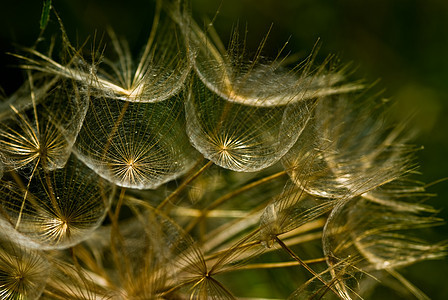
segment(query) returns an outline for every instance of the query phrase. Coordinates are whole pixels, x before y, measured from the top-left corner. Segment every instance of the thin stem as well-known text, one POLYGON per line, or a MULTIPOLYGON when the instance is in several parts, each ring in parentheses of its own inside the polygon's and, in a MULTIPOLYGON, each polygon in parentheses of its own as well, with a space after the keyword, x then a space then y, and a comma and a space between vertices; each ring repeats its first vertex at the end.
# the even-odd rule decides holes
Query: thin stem
MULTIPOLYGON (((196 282, 198 279, 194 278, 195 279, 188 280, 181 283, 177 285, 173 286, 167 290, 160 293, 159 296, 163 298, 164 297, 177 290, 189 284, 196 282)), ((198 280, 202 281, 204 277, 200 278, 202 279, 200 279, 198 280)))
POLYGON ((150 34, 141 59, 134 75, 134 79, 133 85, 135 82, 139 82, 142 76, 142 70, 145 64, 147 63, 151 48, 153 44, 155 37, 159 24, 161 9, 162 2, 161 0, 157 0, 156 2, 156 6, 154 19, 152 25, 150 34))
POLYGON ((247 214, 247 217, 238 219, 233 223, 229 226, 226 224, 208 234, 205 239, 206 241, 202 247, 205 252, 209 251, 219 246, 224 247, 223 243, 239 233, 246 231, 247 229, 256 224, 259 223, 259 219, 261 215, 261 208, 259 208, 254 211, 247 214))
POLYGON ((33 178, 38 165, 40 160, 40 158, 39 157, 34 167, 31 175, 26 187, 23 199, 20 209, 19 214, 19 216, 16 223, 15 228, 17 230, 20 224, 23 212, 28 194, 30 185, 33 178))
POLYGON ((28 70, 27 72, 29 80, 30 90, 30 94, 32 102, 33 108, 33 112, 35 120, 36 126, 37 135, 40 137, 40 129, 37 112, 36 99, 34 90, 34 83, 32 79, 31 72, 28 70))
POLYGON ((238 189, 219 198, 212 203, 206 210, 211 210, 219 206, 229 199, 233 198, 233 197, 253 188, 272 180, 273 180, 286 174, 286 171, 281 171, 279 172, 274 174, 263 178, 259 180, 246 185, 238 189))
POLYGON ((227 253, 230 251, 241 250, 241 249, 250 248, 257 245, 261 244, 261 242, 257 240, 255 241, 253 241, 242 244, 235 247, 230 247, 223 250, 220 250, 213 253, 205 257, 204 256, 205 261, 210 261, 227 253))
POLYGON ((340 295, 335 291, 333 287, 329 286, 327 282, 323 279, 322 279, 320 275, 315 272, 312 268, 308 266, 308 264, 294 253, 280 238, 276 237, 275 239, 278 244, 294 259, 299 262, 301 266, 302 266, 307 270, 316 278, 320 281, 326 286, 330 289, 338 296, 340 295))
POLYGON ((244 192, 270 181, 282 176, 286 174, 286 171, 282 171, 263 178, 254 182, 250 183, 223 196, 217 199, 207 207, 202 210, 202 214, 198 217, 189 223, 185 230, 188 234, 195 226, 205 219, 210 211, 214 209, 236 196, 244 192))
POLYGON ((114 213, 110 208, 108 211, 108 215, 111 220, 112 226, 110 233, 110 248, 113 260, 118 270, 121 277, 123 278, 130 274, 130 264, 127 256, 123 255, 121 256, 125 263, 123 268, 123 266, 120 260, 120 256, 118 250, 116 246, 120 245, 120 246, 124 244, 124 240, 119 228, 118 223, 119 212, 125 196, 126 188, 122 188, 119 197, 116 208, 114 213), (122 269, 126 267, 126 272, 122 269))
POLYGON ((399 273, 393 269, 389 268, 385 270, 393 277, 397 280, 407 288, 408 288, 411 293, 417 298, 423 300, 429 300, 430 298, 414 285, 399 273))
POLYGON ((80 260, 91 270, 96 274, 97 274, 103 279, 106 281, 108 286, 109 286, 111 282, 105 270, 100 266, 98 264, 91 254, 81 243, 73 247, 73 252, 76 256, 80 260))
POLYGON ((157 206, 156 210, 161 210, 167 204, 172 200, 176 198, 188 185, 200 175, 214 163, 212 161, 208 161, 204 166, 184 181, 168 196, 157 206))
MULTIPOLYGON (((243 210, 212 210, 208 212, 208 217, 213 218, 240 218, 245 217, 247 216, 247 212, 243 210)), ((199 217, 201 216, 203 211, 199 209, 195 209, 186 207, 179 206, 174 209, 173 213, 178 216, 199 217)))
POLYGON ((121 207, 123 203, 123 200, 125 196, 126 190, 127 189, 123 187, 121 190, 117 204, 116 209, 115 207, 114 218, 114 222, 118 224, 118 220, 121 207))
POLYGON ((109 135, 106 143, 104 147, 103 155, 102 159, 105 160, 107 153, 108 152, 110 147, 111 147, 113 138, 118 130, 119 127, 123 120, 125 114, 130 104, 130 102, 126 101, 125 102, 120 112, 120 114, 115 123, 114 122, 114 126, 111 131, 109 135))
MULTIPOLYGON (((279 268, 297 266, 301 265, 301 263, 297 261, 290 261, 288 262, 267 263, 265 263, 251 264, 239 267, 237 270, 241 270, 260 269, 266 269, 279 268)), ((305 263, 310 264, 314 263, 325 262, 326 258, 324 257, 322 258, 318 258, 314 259, 304 260, 305 263)))
MULTIPOLYGON (((299 244, 319 239, 323 236, 321 231, 307 234, 301 234, 311 230, 315 229, 314 226, 302 231, 300 235, 284 240, 284 243, 289 247, 299 244)), ((205 260, 208 261, 213 259, 233 249, 235 249, 228 245, 232 243, 232 241, 224 245, 223 244, 224 249, 215 252, 205 257, 205 260)), ((261 244, 261 241, 257 240, 239 245, 236 249, 239 249, 252 247, 258 244, 261 244)), ((247 253, 239 256, 239 260, 243 260, 250 256, 250 253, 247 253)), ((264 253, 271 252, 277 249, 273 247, 264 249, 264 253)), ((207 252, 207 248, 202 247, 207 252)), ((283 234, 282 237, 283 239, 283 234)))

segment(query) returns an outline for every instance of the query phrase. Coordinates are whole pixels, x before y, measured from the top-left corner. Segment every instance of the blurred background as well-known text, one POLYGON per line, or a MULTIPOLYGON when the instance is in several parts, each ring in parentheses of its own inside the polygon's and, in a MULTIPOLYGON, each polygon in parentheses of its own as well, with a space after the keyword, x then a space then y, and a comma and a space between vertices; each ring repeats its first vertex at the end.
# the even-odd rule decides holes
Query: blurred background
MULTIPOLYGON (((429 183, 448 177, 448 0, 343 0, 337 1, 310 0, 192 0, 192 10, 198 23, 205 24, 214 19, 214 27, 226 45, 230 39, 232 28, 248 29, 247 42, 248 48, 255 52, 258 45, 272 26, 263 55, 273 58, 288 40, 285 52, 305 58, 319 38, 321 43, 318 59, 322 61, 327 54, 337 54, 342 64, 351 63, 356 70, 352 77, 371 82, 380 80, 377 86, 385 89, 383 96, 394 101, 393 112, 399 120, 414 114, 411 125, 419 133, 414 143, 425 147, 418 153, 422 181, 429 183)), ((137 54, 145 42, 151 27, 154 5, 152 0, 113 1, 109 0, 79 1, 73 0, 60 1, 55 0, 53 5, 63 21, 72 42, 80 44, 96 30, 100 36, 108 24, 129 41, 131 47, 137 54)), ((24 82, 25 74, 17 68, 17 61, 5 52, 16 52, 19 46, 32 46, 40 33, 39 24, 43 2, 34 0, 18 0, 14 1, 3 1, 0 22, 0 85, 8 96, 24 82)), ((403 270, 404 275, 434 299, 448 299, 448 260, 420 263, 403 270)), ((429 200, 430 204, 441 210, 440 215, 448 221, 448 180, 428 187, 429 192, 439 195, 429 200)), ((434 240, 448 240, 448 225, 434 228, 434 240)), ((46 38, 58 30, 56 18, 52 15, 48 26, 46 38)))

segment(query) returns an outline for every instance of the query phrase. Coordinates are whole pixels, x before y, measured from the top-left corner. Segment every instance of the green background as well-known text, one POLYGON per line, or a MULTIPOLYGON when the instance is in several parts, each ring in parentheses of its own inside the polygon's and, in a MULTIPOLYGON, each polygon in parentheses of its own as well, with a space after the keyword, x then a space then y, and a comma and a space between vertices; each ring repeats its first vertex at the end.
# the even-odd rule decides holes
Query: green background
MULTIPOLYGON (((413 114, 411 125, 419 133, 414 143, 425 146, 418 154, 422 181, 429 183, 448 176, 448 0, 343 0, 339 1, 307 0, 192 0, 192 9, 197 21, 212 19, 219 10, 214 25, 226 45, 229 39, 231 30, 237 23, 240 29, 247 27, 249 49, 256 50, 258 44, 273 24, 264 54, 273 57, 288 39, 287 51, 302 57, 309 53, 317 40, 321 41, 320 60, 328 54, 337 54, 342 63, 350 63, 357 69, 353 77, 370 82, 380 79, 378 86, 385 88, 384 96, 394 101, 393 111, 399 120, 413 114)), ((154 6, 151 0, 108 1, 104 0, 86 1, 54 1, 54 6, 61 17, 72 41, 82 41, 96 30, 101 34, 107 24, 127 38, 131 46, 137 53, 149 33, 154 6)), ((24 74, 16 67, 17 61, 4 53, 8 51, 17 51, 16 46, 31 46, 39 34, 39 25, 42 3, 36 0, 16 1, 2 1, 0 23, 0 85, 7 95, 11 93, 24 81, 24 74)), ((448 299, 448 260, 421 263, 408 268, 403 273, 433 299, 448 299)), ((430 199, 429 203, 441 210, 440 216, 448 220, 448 182, 444 181, 430 187, 428 191, 439 194, 436 198, 430 199)), ((434 229, 434 240, 448 240, 448 225, 434 229)), ((57 32, 57 25, 53 14, 47 30, 57 32)))

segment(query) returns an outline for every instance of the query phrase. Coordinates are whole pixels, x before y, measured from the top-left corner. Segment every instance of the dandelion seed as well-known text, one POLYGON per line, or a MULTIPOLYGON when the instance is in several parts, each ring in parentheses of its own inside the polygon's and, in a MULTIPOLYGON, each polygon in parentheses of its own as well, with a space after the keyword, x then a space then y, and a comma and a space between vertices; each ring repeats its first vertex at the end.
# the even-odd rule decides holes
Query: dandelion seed
MULTIPOLYGON (((359 197, 348 201, 340 203, 332 212, 324 229, 323 241, 324 251, 328 258, 328 264, 331 266, 348 258, 353 258, 357 262, 346 265, 342 264, 338 268, 345 268, 345 272, 358 276, 362 272, 369 273, 374 271, 391 270, 426 259, 437 259, 445 255, 446 246, 438 244, 432 245, 411 236, 410 232, 418 229, 437 225, 442 220, 432 217, 427 217, 403 211, 373 203, 363 198, 359 197)), ((344 283, 337 287, 343 294, 348 294, 344 283)), ((348 291, 355 287, 347 287, 348 291)))
POLYGON ((10 300, 17 299, 35 299, 39 298, 43 291, 49 274, 50 266, 47 260, 36 251, 31 250, 27 250, 10 242, 9 239, 2 235, 1 239, 0 258, 0 295, 1 299, 6 299, 10 300))
POLYGON ((187 133, 194 147, 200 151, 205 157, 222 167, 237 171, 251 172, 263 169, 277 162, 281 157, 291 146, 300 133, 309 115, 309 110, 306 109, 307 103, 300 104, 304 109, 293 110, 282 108, 262 108, 246 107, 242 105, 229 103, 209 91, 196 80, 192 82, 186 104, 187 133))
POLYGON ((94 63, 90 65, 80 56, 80 52, 71 45, 61 23, 64 46, 71 59, 67 65, 57 62, 51 58, 33 49, 27 49, 33 58, 20 57, 27 62, 23 67, 29 69, 41 71, 45 73, 76 81, 80 84, 85 85, 87 89, 96 91, 96 96, 107 96, 112 99, 133 102, 152 103, 166 100, 179 93, 190 71, 191 66, 189 60, 186 59, 186 53, 179 30, 178 26, 165 16, 158 5, 153 27, 145 48, 136 67, 134 66, 132 57, 129 48, 125 42, 119 40, 113 31, 109 30, 112 46, 117 57, 116 61, 112 58, 101 58, 93 57, 94 63), (103 61, 102 65, 96 67, 95 63, 96 59, 103 61))
POLYGON ((75 153, 84 163, 104 178, 120 186, 141 189, 156 188, 164 183, 180 176, 189 170, 197 159, 197 154, 190 145, 183 128, 182 104, 178 98, 167 100, 162 103, 130 103, 118 100, 93 98, 75 146, 75 153))
MULTIPOLYGON (((277 162, 292 146, 308 121, 316 98, 324 94, 323 90, 335 83, 330 74, 323 76, 324 68, 317 69, 316 74, 310 74, 312 58, 304 63, 303 69, 289 72, 282 69, 276 61, 268 65, 260 63, 260 53, 265 42, 263 41, 258 52, 252 62, 247 64, 241 59, 245 55, 232 48, 225 53, 221 53, 210 39, 194 22, 186 17, 184 26, 189 29, 184 30, 196 74, 199 79, 193 78, 186 104, 187 130, 192 144, 207 158, 222 167, 237 171, 251 172, 260 170, 277 162), (319 82, 321 90, 313 84, 319 82)), ((232 43, 238 44, 236 34, 232 43)))
POLYGON ((359 89, 360 85, 352 84, 336 86, 343 78, 342 74, 325 73, 323 68, 316 68, 316 74, 310 72, 313 60, 313 55, 294 70, 289 72, 281 67, 280 51, 276 59, 269 64, 262 61, 261 53, 267 41, 267 37, 262 40, 253 59, 244 60, 246 49, 237 48, 240 43, 237 29, 233 34, 229 49, 225 51, 219 40, 215 42, 192 20, 190 15, 178 12, 171 12, 175 19, 181 26, 193 65, 196 73, 209 90, 227 101, 249 106, 264 107, 280 106, 333 94, 338 94, 359 89))
POLYGON ((110 187, 103 182, 85 167, 78 162, 73 161, 64 170, 58 170, 48 173, 41 169, 37 169, 35 178, 31 180, 27 190, 23 190, 20 183, 12 183, 7 186, 2 186, 0 193, 2 197, 2 209, 7 220, 12 224, 18 224, 16 231, 22 235, 23 243, 30 247, 43 249, 66 248, 76 244, 87 238, 89 234, 99 226, 104 218, 110 202, 110 187), (26 202, 22 203, 24 193, 26 202), (20 222, 16 221, 20 218, 20 222))
POLYGON ((315 198, 307 194, 302 190, 298 188, 292 183, 288 182, 281 194, 276 197, 271 204, 267 205, 260 218, 260 240, 268 247, 272 247, 275 240, 279 235, 289 232, 329 212, 334 207, 336 203, 326 199, 315 198))
MULTIPOLYGON (((0 124, 0 139, 1 151, 10 165, 9 169, 22 169, 29 166, 33 169, 39 164, 48 171, 63 167, 68 159, 72 147, 80 128, 87 107, 83 105, 78 97, 67 95, 62 83, 49 94, 48 89, 55 84, 55 80, 50 84, 45 84, 43 88, 37 89, 32 82, 30 87, 18 93, 28 92, 28 100, 32 105, 31 110, 20 111, 15 107, 15 103, 9 103, 9 109, 12 117, 0 124), (37 99, 37 95, 42 98, 37 99)), ((70 84, 70 88, 77 88, 70 84)), ((31 75, 29 81, 33 82, 31 75)))
POLYGON ((319 197, 339 199, 355 197, 394 180, 413 169, 413 153, 416 148, 405 144, 408 138, 401 126, 391 129, 386 128, 384 116, 375 109, 370 109, 373 99, 357 100, 361 102, 352 102, 344 96, 339 97, 322 99, 317 106, 313 118, 290 151, 282 158, 282 162, 293 181, 309 193, 319 197), (373 116, 374 112, 380 115, 373 116))

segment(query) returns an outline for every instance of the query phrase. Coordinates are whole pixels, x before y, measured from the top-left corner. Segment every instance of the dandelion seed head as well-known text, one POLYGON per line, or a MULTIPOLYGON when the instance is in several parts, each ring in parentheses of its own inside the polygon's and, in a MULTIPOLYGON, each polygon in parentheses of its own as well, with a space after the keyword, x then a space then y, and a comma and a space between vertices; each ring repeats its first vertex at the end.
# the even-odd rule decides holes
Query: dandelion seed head
POLYGON ((446 253, 446 243, 433 244, 415 237, 425 235, 419 230, 440 224, 435 210, 422 203, 429 196, 424 185, 408 178, 415 170, 414 147, 407 145, 410 136, 403 125, 389 124, 385 114, 386 104, 359 83, 349 81, 347 67, 337 68, 334 56, 318 63, 317 45, 304 60, 292 67, 283 47, 274 59, 264 58, 267 35, 251 57, 237 25, 226 48, 210 22, 204 29, 193 19, 188 1, 156 1, 153 25, 140 56, 134 57, 128 43, 111 29, 99 44, 94 34, 90 53, 88 44, 73 45, 58 15, 62 46, 58 47, 54 38, 46 54, 40 53, 41 39, 23 55, 17 54, 29 76, 27 84, 0 105, 0 298, 9 299, 124 299, 235 299, 234 293, 241 298, 268 298, 272 296, 240 294, 233 286, 244 285, 245 270, 257 269, 270 275, 273 285, 285 279, 284 275, 302 272, 291 281, 299 287, 288 298, 326 298, 327 294, 345 299, 364 298, 369 279, 388 275, 420 299, 428 298, 399 274, 399 268, 424 260, 442 258, 446 253))

